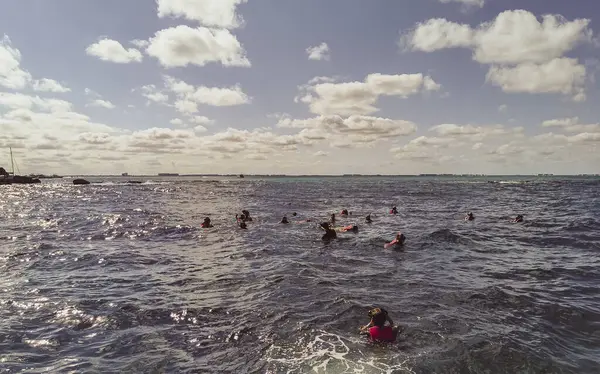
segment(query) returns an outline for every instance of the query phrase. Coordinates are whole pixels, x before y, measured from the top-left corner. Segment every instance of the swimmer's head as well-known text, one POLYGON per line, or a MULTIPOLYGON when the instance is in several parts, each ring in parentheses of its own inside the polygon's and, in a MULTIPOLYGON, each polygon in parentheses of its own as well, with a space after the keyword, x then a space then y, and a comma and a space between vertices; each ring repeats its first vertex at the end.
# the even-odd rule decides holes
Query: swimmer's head
POLYGON ((326 230, 330 229, 330 226, 329 222, 323 222, 319 225, 324 229, 326 230))
POLYGON ((289 223, 289 222, 286 216, 284 216, 281 221, 281 223, 289 223))
POLYGON ((387 319, 387 311, 384 310, 380 308, 374 308, 369 311, 368 315, 371 319, 374 325, 379 327, 383 327, 387 319))
POLYGON ((293 211, 292 216, 297 216, 297 214, 298 213, 294 212, 293 211))

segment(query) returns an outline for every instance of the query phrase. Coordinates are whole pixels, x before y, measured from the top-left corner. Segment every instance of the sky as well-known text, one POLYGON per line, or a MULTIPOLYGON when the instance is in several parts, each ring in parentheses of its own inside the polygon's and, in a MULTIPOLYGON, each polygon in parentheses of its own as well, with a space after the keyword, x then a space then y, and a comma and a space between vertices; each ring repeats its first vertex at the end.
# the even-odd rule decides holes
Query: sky
POLYGON ((174 0, 138 1, 23 0, 6 2, 0 15, 0 166, 10 167, 10 146, 21 174, 155 174, 160 172, 218 174, 410 174, 433 173, 513 174, 553 173, 558 174, 600 173, 600 98, 598 82, 600 67, 600 2, 551 0, 174 0))

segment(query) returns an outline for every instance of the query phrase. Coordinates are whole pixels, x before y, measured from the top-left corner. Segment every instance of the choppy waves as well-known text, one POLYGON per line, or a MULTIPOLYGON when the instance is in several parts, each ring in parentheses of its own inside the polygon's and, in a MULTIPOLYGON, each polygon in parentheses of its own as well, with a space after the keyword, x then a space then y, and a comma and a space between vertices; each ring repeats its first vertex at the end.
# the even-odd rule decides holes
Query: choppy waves
POLYGON ((525 183, 494 183, 372 178, 291 179, 261 180, 177 180, 127 184, 117 179, 82 187, 48 182, 35 186, 1 186, 0 265, 0 373, 51 371, 55 372, 376 373, 596 373, 600 335, 600 226, 598 184, 594 181, 529 181, 525 183), (357 328, 366 322, 366 311, 374 305, 383 305, 404 329, 397 343, 385 346, 370 344, 357 334, 357 328), (359 234, 343 233, 333 243, 323 243, 316 223, 345 207, 354 215, 340 219, 340 224, 358 223, 359 234), (256 217, 246 231, 237 229, 233 216, 245 207, 256 217), (389 251, 382 248, 400 230, 409 237, 404 250, 389 251), (198 224, 209 215, 216 227, 201 231, 198 224), (285 226, 277 224, 285 213, 292 221, 315 220, 285 226), (525 214, 524 224, 512 224, 509 219, 517 214, 525 214), (465 211, 475 212, 475 223, 461 220, 465 211), (392 204, 401 210, 397 217, 386 213, 392 204), (370 212, 375 223, 367 226, 362 218, 370 212))

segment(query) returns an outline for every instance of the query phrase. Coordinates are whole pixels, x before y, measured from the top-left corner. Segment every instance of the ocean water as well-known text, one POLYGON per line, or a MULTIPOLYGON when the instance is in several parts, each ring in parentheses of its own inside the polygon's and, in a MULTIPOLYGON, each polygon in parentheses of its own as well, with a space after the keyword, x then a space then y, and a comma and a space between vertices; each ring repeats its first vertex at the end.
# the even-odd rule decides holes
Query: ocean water
POLYGON ((491 184, 484 178, 194 178, 144 178, 144 184, 129 185, 121 178, 93 178, 94 184, 74 187, 69 180, 44 180, 41 185, 0 187, 0 373, 410 373, 599 373, 600 364, 600 180, 588 178, 500 178, 491 184), (383 306, 403 329, 396 344, 374 345, 357 334, 358 327, 368 322, 367 311, 374 306, 383 306), (293 221, 310 218, 318 222, 346 207, 353 216, 339 219, 340 225, 358 223, 359 234, 343 233, 333 242, 323 243, 316 223, 277 224, 285 213, 293 221), (382 247, 400 230, 408 237, 404 250, 387 250, 382 247), (254 218, 246 231, 236 228, 234 215, 247 208, 254 218), (216 228, 205 230, 198 228, 203 218, 210 215, 216 228), (526 216, 523 225, 509 222, 517 213, 526 216), (477 216, 474 222, 464 222, 463 217, 468 210, 477 216), (401 214, 393 216, 387 213, 391 205, 397 205, 401 214), (363 222, 368 212, 374 217, 371 226, 363 222))

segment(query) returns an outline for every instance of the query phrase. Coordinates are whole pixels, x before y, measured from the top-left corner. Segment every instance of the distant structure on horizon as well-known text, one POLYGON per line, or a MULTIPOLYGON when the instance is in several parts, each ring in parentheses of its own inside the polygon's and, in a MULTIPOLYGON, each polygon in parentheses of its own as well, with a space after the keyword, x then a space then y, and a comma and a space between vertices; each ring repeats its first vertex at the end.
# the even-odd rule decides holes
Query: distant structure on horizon
POLYGON ((124 176, 126 176, 130 175, 126 172, 125 172, 120 175, 124 176))
POLYGON ((179 173, 158 173, 158 176, 179 176, 179 173))

